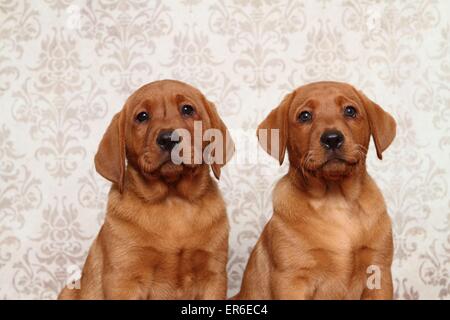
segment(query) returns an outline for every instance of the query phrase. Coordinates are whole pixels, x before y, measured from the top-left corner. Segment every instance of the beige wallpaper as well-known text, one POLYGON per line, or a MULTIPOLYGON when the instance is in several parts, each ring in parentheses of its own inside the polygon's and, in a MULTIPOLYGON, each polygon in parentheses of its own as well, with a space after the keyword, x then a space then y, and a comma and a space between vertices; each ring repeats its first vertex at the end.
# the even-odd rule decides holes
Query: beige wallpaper
MULTIPOLYGON (((198 0, 164 1, 130 0, 71 1, 67 0, 24 1, 0 0, 0 298, 41 299, 54 298, 73 267, 82 267, 88 249, 102 222, 109 184, 94 171, 93 158, 98 142, 114 113, 119 110, 129 94, 144 83, 163 78, 174 78, 186 81, 200 88, 217 106, 229 128, 247 130, 251 135, 250 143, 256 146, 255 127, 291 88, 313 81, 329 79, 349 82, 360 88, 395 116, 398 122, 398 136, 381 162, 371 153, 368 168, 384 193, 394 225, 395 241, 394 282, 396 299, 450 299, 450 165, 450 1, 399 1, 337 0, 299 1, 237 0, 220 1, 198 0)), ((236 293, 248 255, 271 212, 271 190, 274 183, 287 169, 286 164, 281 168, 267 155, 260 164, 234 160, 224 170, 220 185, 227 202, 231 226, 229 272, 229 294, 236 293)), ((238 145, 238 153, 247 146, 238 145)))

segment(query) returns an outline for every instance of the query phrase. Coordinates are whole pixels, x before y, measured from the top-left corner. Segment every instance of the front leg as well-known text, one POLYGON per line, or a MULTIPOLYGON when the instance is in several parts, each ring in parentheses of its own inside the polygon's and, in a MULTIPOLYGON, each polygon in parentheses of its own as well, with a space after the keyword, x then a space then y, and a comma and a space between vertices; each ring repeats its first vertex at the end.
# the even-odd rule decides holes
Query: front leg
POLYGON ((391 300, 393 297, 393 289, 391 268, 393 257, 393 242, 392 231, 390 223, 390 220, 386 219, 386 226, 376 239, 374 239, 372 248, 367 252, 367 262, 368 268, 366 271, 366 283, 360 299, 376 299, 391 300))
POLYGON ((215 253, 207 253, 208 258, 206 263, 202 266, 198 266, 198 272, 196 276, 199 281, 196 287, 196 292, 195 299, 206 300, 221 300, 226 299, 227 289, 227 272, 226 268, 227 260, 227 245, 222 250, 215 253))
POLYGON ((314 289, 310 279, 306 274, 297 270, 286 270, 282 272, 277 271, 273 273, 272 284, 272 298, 278 300, 308 300, 313 298, 314 289))
POLYGON ((227 277, 226 270, 222 273, 213 273, 208 279, 205 284, 203 289, 197 295, 196 299, 203 300, 225 300, 227 293, 227 277))
POLYGON ((225 300, 227 297, 227 273, 228 251, 228 223, 226 220, 226 215, 224 211, 224 220, 219 223, 217 227, 211 229, 211 234, 208 242, 217 244, 204 249, 196 250, 191 258, 192 260, 191 264, 196 272, 196 278, 200 280, 196 286, 196 290, 195 299, 204 300, 225 300))
POLYGON ((106 273, 103 278, 103 288, 105 299, 110 300, 141 300, 147 298, 147 293, 143 285, 144 281, 140 276, 135 274, 124 271, 119 271, 115 271, 106 273))
POLYGON ((373 265, 372 272, 371 274, 368 274, 366 284, 361 297, 362 300, 389 300, 393 299, 393 288, 391 270, 390 266, 379 266, 373 265), (378 276, 381 279, 377 279, 378 276))

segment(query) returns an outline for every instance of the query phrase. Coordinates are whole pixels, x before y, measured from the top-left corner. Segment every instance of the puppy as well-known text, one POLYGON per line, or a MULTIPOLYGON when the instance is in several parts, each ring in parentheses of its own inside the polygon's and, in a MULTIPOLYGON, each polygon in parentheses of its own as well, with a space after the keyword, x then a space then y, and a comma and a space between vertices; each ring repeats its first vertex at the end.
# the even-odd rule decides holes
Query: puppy
POLYGON ((250 257, 243 278, 242 287, 235 299, 391 299, 393 294, 391 271, 393 244, 391 224, 382 195, 366 169, 365 162, 370 136, 373 137, 378 157, 382 159, 382 153, 393 141, 396 131, 396 124, 393 118, 380 107, 350 85, 336 82, 319 82, 303 86, 286 96, 279 106, 271 112, 258 128, 258 138, 264 149, 282 163, 287 149, 290 164, 289 171, 277 184, 273 192, 273 216, 265 227, 250 257), (279 139, 272 139, 270 134, 261 129, 279 129, 279 139))
MULTIPOLYGON (((79 289, 64 288, 59 295, 59 299, 226 299, 227 281, 228 223, 224 201, 215 182, 209 174, 210 165, 216 178, 220 176, 221 168, 233 153, 234 148, 226 127, 219 117, 214 105, 205 98, 200 91, 182 82, 163 80, 145 85, 130 96, 121 111, 115 115, 102 140, 95 158, 96 170, 113 184, 110 190, 105 221, 89 252, 82 273, 79 289), (216 153, 222 153, 223 161, 215 161, 196 163, 184 155, 183 162, 173 161, 173 151, 185 138, 177 135, 177 130, 188 132, 194 137, 195 123, 201 123, 203 133, 210 129, 216 129, 226 140, 221 149, 210 153, 213 161, 216 153)), ((212 142, 188 143, 193 157, 196 151, 203 152, 212 142)))

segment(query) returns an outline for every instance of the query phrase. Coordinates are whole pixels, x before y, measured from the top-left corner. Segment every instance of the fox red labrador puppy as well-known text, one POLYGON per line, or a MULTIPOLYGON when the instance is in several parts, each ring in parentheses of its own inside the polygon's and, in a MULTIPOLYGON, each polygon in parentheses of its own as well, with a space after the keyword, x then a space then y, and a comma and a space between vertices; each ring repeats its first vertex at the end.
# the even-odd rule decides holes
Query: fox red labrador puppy
POLYGON ((288 173, 277 183, 273 193, 273 216, 266 226, 251 255, 245 271, 240 292, 235 298, 240 299, 391 299, 393 294, 391 271, 393 244, 391 224, 381 192, 367 172, 365 162, 369 141, 372 135, 379 159, 394 139, 396 131, 396 121, 378 105, 350 85, 336 82, 319 82, 303 86, 286 96, 279 106, 271 112, 258 128, 258 136, 264 149, 282 163, 287 150, 290 166, 288 173), (279 139, 271 139, 271 134, 260 129, 279 129, 279 139))
MULTIPOLYGON (((221 120, 214 105, 206 99, 200 91, 187 84, 178 81, 164 80, 145 85, 130 96, 121 111, 115 115, 100 144, 95 159, 96 170, 104 177, 113 183, 109 196, 105 221, 90 250, 82 272, 79 289, 64 288, 59 295, 59 299, 226 299, 227 281, 228 223, 224 201, 215 182, 210 175, 210 166, 215 176, 219 179, 221 168, 234 150, 225 125, 221 120), (214 129, 219 131, 227 141, 222 144, 224 157, 222 163, 218 161, 196 163, 195 161, 173 162, 172 151, 182 139, 174 137, 177 129, 182 129, 194 135, 195 122, 200 122, 203 130, 214 129)), ((201 152, 213 142, 201 141, 192 145, 192 150, 201 152)))

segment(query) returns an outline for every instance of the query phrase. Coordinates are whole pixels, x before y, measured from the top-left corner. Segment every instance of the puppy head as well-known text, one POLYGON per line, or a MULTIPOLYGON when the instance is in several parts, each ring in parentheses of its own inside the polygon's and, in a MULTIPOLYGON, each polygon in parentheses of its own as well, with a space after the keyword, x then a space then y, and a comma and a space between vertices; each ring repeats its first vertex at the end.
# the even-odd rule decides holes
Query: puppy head
POLYGON ((288 149, 290 164, 302 171, 329 180, 337 180, 352 173, 355 166, 364 163, 371 134, 374 141, 378 157, 382 159, 382 153, 391 143, 395 137, 396 129, 395 120, 378 105, 348 84, 335 82, 319 82, 306 85, 297 89, 285 97, 279 106, 271 112, 258 128, 258 137, 264 149, 282 163, 288 149), (265 133, 262 137, 260 129, 279 129, 279 139, 271 138, 270 133, 265 133))
POLYGON ((231 156, 234 150, 234 146, 227 129, 217 113, 215 106, 204 97, 201 92, 189 85, 178 81, 168 80, 163 80, 144 85, 129 97, 121 111, 115 115, 103 137, 95 158, 96 169, 103 177, 118 185, 121 192, 123 188, 126 161, 145 177, 159 177, 169 182, 176 181, 184 175, 204 163, 203 151, 210 146, 212 142, 202 139, 204 133, 213 128, 220 133, 225 140, 220 151, 220 157, 215 157, 218 150, 212 151, 212 161, 211 166, 215 176, 219 178, 221 168, 231 156), (177 161, 173 160, 174 149, 180 149, 181 143, 186 147, 179 152, 182 159, 177 161), (182 134, 187 132, 188 136, 182 134))

